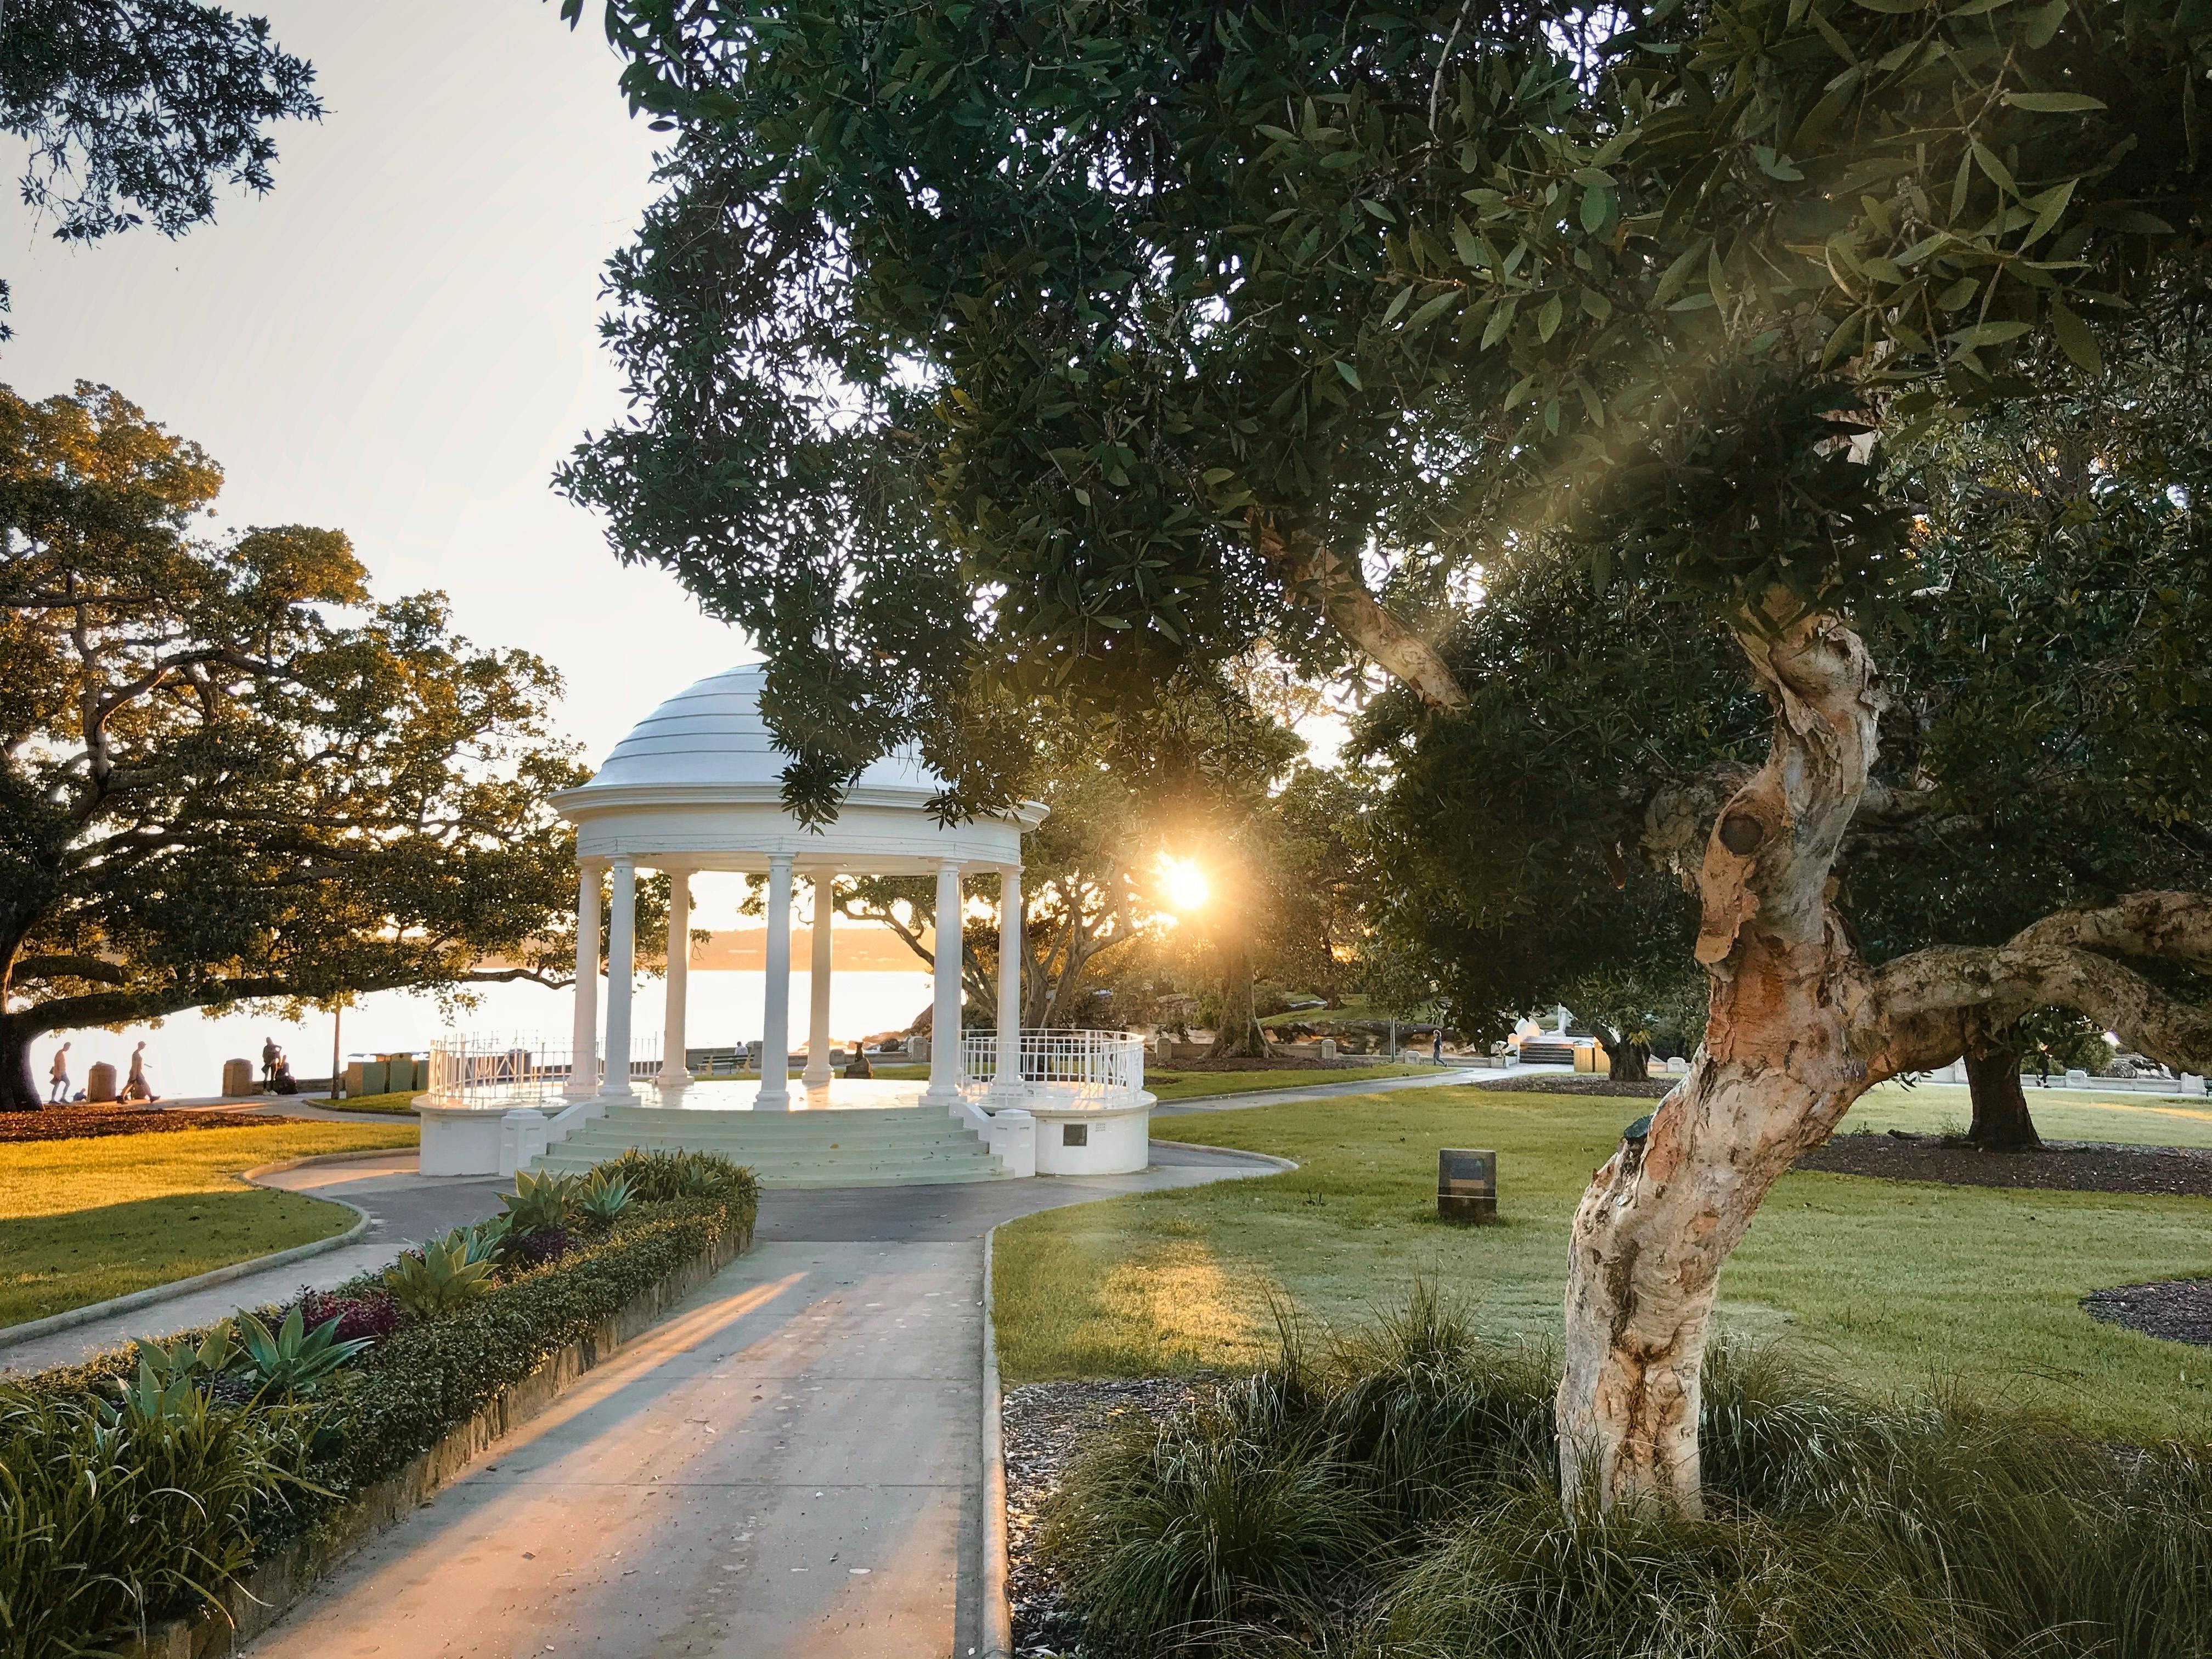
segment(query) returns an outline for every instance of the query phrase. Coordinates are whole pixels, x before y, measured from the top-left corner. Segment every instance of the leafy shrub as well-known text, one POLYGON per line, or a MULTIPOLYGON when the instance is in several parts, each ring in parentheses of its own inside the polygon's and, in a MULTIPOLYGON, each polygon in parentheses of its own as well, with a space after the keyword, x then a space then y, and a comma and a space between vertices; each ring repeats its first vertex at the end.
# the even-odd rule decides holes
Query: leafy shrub
POLYGON ((1771 1354, 1715 1354, 1702 1393, 1707 1516, 1595 1511, 1559 1491, 1549 1402, 1557 1367, 1541 1349, 1489 1347, 1424 1294, 1385 1328, 1314 1358, 1287 1340, 1278 1364, 1225 1388, 1170 1425, 1133 1428, 1102 1442, 1073 1469, 1048 1511, 1042 1547, 1082 1620, 1085 1653, 1360 1652, 1392 1659, 1865 1659, 2084 1655, 2112 1659, 2178 1659, 2212 1652, 2212 1449, 2114 1449, 2051 1421, 1947 1395, 1905 1407, 1816 1385, 1771 1354))
POLYGON ((304 1476, 314 1407, 233 1407, 211 1399, 188 1376, 160 1376, 143 1357, 139 1376, 114 1401, 89 1401, 0 1385, 0 1646, 19 1659, 53 1659, 106 1649, 131 1635, 145 1620, 183 1612, 247 1564, 254 1551, 257 1514, 315 1490, 304 1476))
POLYGON ((593 1168, 592 1176, 620 1176, 641 1202, 662 1202, 687 1198, 709 1200, 731 1205, 750 1227, 757 1212, 758 1185, 753 1171, 716 1154, 701 1152, 646 1151, 634 1148, 593 1168))
POLYGON ((298 1301, 304 1318, 312 1325, 336 1319, 337 1337, 343 1340, 378 1341, 391 1334, 399 1322, 401 1310, 396 1298, 387 1291, 377 1291, 357 1296, 342 1296, 313 1291, 303 1291, 298 1301))
POLYGON ((520 1273, 558 1261, 574 1247, 574 1238, 566 1228, 550 1227, 519 1234, 511 1231, 506 1239, 502 1265, 520 1273))
POLYGON ((492 1293, 495 1263, 488 1258, 470 1259, 469 1242, 449 1238, 428 1243, 421 1252, 404 1252, 383 1276, 384 1285, 406 1315, 419 1320, 434 1320, 476 1298, 492 1293))

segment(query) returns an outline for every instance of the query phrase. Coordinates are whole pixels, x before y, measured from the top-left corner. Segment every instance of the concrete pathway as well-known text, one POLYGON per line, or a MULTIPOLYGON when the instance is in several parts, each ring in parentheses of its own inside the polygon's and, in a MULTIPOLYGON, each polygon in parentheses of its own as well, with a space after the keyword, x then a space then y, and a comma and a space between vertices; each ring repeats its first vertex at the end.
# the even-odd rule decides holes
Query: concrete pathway
MULTIPOLYGON (((257 1659, 348 1659, 371 1654, 501 1659, 545 1653, 769 1659, 963 1659, 979 1646, 981 1235, 1002 1220, 1061 1204, 1278 1171, 1274 1162, 1164 1146, 1152 1169, 1127 1176, 765 1194, 755 1247, 651 1332, 581 1382, 437 1498, 355 1559, 248 1650, 257 1659)), ((437 1202, 417 1184, 348 1193, 356 1203, 437 1202)))

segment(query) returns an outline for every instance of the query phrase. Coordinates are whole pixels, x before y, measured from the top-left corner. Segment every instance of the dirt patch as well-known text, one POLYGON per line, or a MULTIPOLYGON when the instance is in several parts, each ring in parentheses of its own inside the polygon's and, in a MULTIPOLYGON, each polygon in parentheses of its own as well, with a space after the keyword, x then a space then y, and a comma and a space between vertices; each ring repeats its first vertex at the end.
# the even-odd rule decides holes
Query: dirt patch
POLYGON ((1524 1076, 1504 1073, 1495 1079, 1478 1076, 1468 1085, 1488 1091, 1662 1099, 1680 1079, 1654 1079, 1643 1082, 1616 1081, 1608 1076, 1559 1073, 1524 1076))
POLYGON ((1007 1392, 1003 1401, 1003 1444, 1007 1478, 1009 1590, 1016 1655, 1048 1655, 1070 1650, 1079 1634, 1074 1620, 1036 1558, 1043 1506, 1087 1437, 1144 1418, 1159 1423, 1185 1408, 1205 1382, 1162 1379, 1053 1382, 1021 1386, 1007 1392))
POLYGON ((1796 1160, 1797 1169, 1911 1181, 2002 1188, 2212 1197, 2212 1151, 2103 1143, 2048 1141, 2039 1152, 1985 1152, 1955 1138, 1893 1133, 1841 1134, 1796 1160))
POLYGON ((2158 1339, 2212 1346, 2212 1279, 2199 1279, 2147 1283, 2097 1291, 2083 1298, 2081 1305, 2092 1316, 2158 1339))
POLYGON ((168 1110, 141 1106, 86 1105, 50 1108, 37 1111, 0 1111, 0 1143, 37 1141, 157 1133, 171 1133, 310 1122, 314 1120, 279 1115, 216 1111, 168 1110))

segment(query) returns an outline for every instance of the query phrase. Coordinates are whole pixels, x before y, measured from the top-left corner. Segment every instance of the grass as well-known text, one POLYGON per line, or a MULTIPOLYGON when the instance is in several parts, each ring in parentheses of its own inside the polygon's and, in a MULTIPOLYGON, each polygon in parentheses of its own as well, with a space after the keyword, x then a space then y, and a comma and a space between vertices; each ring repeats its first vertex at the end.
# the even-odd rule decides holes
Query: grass
MULTIPOLYGON (((2087 1140, 2212 1148, 2212 1100, 2199 1097, 2169 1097, 2142 1094, 2044 1091, 2031 1085, 2024 1091, 2032 1116, 2045 1139, 2087 1140)), ((1888 1084, 1879 1085, 1854 1106, 1843 1127, 1846 1133, 1863 1127, 1877 1133, 1897 1127, 1920 1132, 1964 1130, 1972 1119, 1970 1093, 1964 1085, 1888 1084)))
POLYGON ((326 1152, 414 1146, 417 1133, 411 1125, 315 1122, 0 1145, 0 1326, 32 1320, 330 1236, 353 1224, 353 1212, 323 1200, 246 1185, 239 1175, 258 1164, 326 1152))
MULTIPOLYGON (((1295 1158, 1297 1171, 1046 1211, 1000 1229, 995 1274, 998 1333, 1008 1381, 1167 1374, 1264 1364, 1276 1342, 1271 1299, 1333 1327, 1356 1324, 1425 1276, 1462 1303, 1488 1333, 1551 1338, 1559 1334, 1568 1222, 1588 1180, 1641 1101, 1439 1088, 1209 1113, 1205 1140, 1295 1158), (1437 1149, 1493 1147, 1500 1153, 1501 1225, 1462 1230, 1433 1218, 1437 1149)), ((1778 1182, 1722 1279, 1723 1333, 1776 1344, 1866 1388, 1911 1389, 1951 1376, 2121 1437, 2212 1437, 2212 1356, 2091 1321, 2076 1304, 2089 1290, 2135 1281, 2212 1273, 2212 1215, 2203 1200, 1956 1188, 1796 1172, 1778 1182)))
POLYGON ((1291 1068, 1230 1072, 1176 1072, 1171 1068, 1146 1077, 1145 1087, 1163 1101, 1180 1101, 1266 1090, 1300 1088, 1397 1077, 1436 1073, 1434 1066, 1389 1063, 1337 1069, 1291 1068))
POLYGON ((319 1099, 313 1103, 335 1110, 373 1115, 416 1116, 414 1103, 422 1091, 404 1091, 340 1099, 319 1099))

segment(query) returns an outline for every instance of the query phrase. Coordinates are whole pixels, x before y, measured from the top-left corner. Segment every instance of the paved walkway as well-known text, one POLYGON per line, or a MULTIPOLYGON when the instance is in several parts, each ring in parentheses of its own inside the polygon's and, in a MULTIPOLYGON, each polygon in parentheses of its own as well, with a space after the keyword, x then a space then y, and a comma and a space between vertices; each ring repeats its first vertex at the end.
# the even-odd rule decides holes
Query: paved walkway
MULTIPOLYGON (((727 1659, 963 1659, 979 1644, 981 1235, 1000 1221, 1044 1208, 1128 1193, 1275 1172, 1274 1164, 1235 1155, 1167 1147, 1138 1176, 765 1194, 755 1247, 651 1332, 586 1378, 445 1492, 356 1558, 249 1650, 258 1659, 353 1659, 353 1656, 724 1656, 727 1659)), ((365 1206, 441 1201, 418 1176, 412 1187, 366 1181, 347 1194, 365 1206)))

